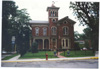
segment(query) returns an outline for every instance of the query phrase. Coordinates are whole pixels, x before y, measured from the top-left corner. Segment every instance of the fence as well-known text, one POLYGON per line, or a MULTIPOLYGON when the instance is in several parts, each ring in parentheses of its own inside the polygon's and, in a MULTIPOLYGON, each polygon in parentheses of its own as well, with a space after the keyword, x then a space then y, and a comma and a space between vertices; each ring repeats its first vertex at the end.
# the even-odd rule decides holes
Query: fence
MULTIPOLYGON (((67 50, 65 49, 57 49, 56 51, 57 53, 56 54, 58 55, 58 52, 62 52, 61 55, 67 57, 77 57, 90 56, 94 56, 94 54, 92 50, 73 50, 75 49, 71 50, 70 49, 70 54, 71 55, 67 56, 67 50)), ((59 58, 54 55, 54 51, 53 50, 49 50, 43 49, 45 50, 40 50, 36 53, 27 52, 23 57, 28 58, 28 57, 31 58, 45 58, 46 56, 46 54, 48 54, 48 58, 59 58)))

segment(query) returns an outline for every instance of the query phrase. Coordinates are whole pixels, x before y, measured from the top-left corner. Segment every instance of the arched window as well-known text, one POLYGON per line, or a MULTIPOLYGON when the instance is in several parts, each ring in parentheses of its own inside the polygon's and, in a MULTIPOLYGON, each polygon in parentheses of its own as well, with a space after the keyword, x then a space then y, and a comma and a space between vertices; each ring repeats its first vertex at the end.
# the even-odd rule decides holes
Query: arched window
POLYGON ((35 31, 36 36, 40 35, 39 34, 39 28, 37 27, 36 26, 35 31))
POLYGON ((47 28, 43 28, 43 34, 44 36, 47 35, 47 28))
POLYGON ((55 16, 55 12, 53 10, 53 16, 55 16))
POLYGON ((52 17, 52 10, 50 14, 52 17))
POLYGON ((56 13, 55 11, 55 15, 56 17, 56 13))
POLYGON ((63 29, 63 35, 67 35, 68 33, 68 29, 69 28, 65 27, 63 29))
POLYGON ((52 27, 51 31, 52 29, 52 35, 56 35, 56 29, 57 31, 56 27, 52 27))

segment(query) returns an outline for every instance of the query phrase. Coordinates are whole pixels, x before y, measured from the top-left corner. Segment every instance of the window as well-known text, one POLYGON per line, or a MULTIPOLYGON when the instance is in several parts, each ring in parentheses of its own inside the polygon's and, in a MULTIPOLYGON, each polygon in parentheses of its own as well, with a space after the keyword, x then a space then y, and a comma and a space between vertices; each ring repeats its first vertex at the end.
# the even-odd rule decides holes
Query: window
POLYGON ((43 28, 43 34, 44 36, 47 35, 47 28, 43 28))
POLYGON ((68 40, 66 38, 66 47, 68 47, 68 40))
POLYGON ((67 35, 68 31, 67 27, 64 27, 63 30, 63 35, 67 35))
POLYGON ((36 36, 40 35, 39 34, 39 28, 37 27, 36 26, 35 31, 36 36))
POLYGON ((54 42, 57 40, 53 39, 53 43, 54 42))
POLYGON ((66 21, 63 23, 66 24, 66 21))
POLYGON ((50 14, 51 14, 52 17, 52 10, 50 14))
POLYGON ((56 13, 55 11, 55 15, 56 17, 56 13))
POLYGON ((52 35, 56 35, 56 29, 57 31, 56 27, 52 27, 51 31, 52 29, 52 35))
POLYGON ((56 19, 52 19, 52 22, 56 22, 56 19))
POLYGON ((53 16, 55 16, 55 12, 53 10, 53 16))
POLYGON ((66 24, 69 22, 65 21, 62 23, 66 24))
POLYGON ((50 16, 56 16, 56 12, 55 11, 51 11, 50 14, 50 16))

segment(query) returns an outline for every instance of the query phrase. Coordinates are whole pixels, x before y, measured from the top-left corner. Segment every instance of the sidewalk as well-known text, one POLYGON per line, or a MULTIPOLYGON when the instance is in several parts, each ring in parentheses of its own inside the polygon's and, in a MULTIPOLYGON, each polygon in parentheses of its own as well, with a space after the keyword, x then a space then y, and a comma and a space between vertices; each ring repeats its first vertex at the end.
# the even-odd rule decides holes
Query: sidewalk
POLYGON ((64 58, 51 58, 47 60, 45 59, 17 59, 21 56, 19 55, 15 57, 8 60, 3 60, 0 62, 27 62, 40 61, 52 61, 65 60, 80 60, 93 59, 97 59, 99 58, 94 56, 88 57, 76 57, 64 58))

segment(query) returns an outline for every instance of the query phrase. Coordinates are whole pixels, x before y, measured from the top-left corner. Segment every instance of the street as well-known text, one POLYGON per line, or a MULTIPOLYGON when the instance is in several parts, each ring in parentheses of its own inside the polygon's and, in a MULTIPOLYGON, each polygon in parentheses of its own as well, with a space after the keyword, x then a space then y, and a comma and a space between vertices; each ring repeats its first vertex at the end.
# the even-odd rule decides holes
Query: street
POLYGON ((27 67, 40 68, 98 68, 98 60, 96 59, 90 59, 88 60, 67 60, 53 61, 41 61, 27 62, 2 62, 1 65, 3 67, 27 67))

